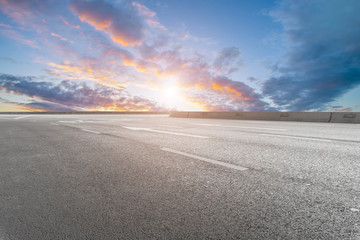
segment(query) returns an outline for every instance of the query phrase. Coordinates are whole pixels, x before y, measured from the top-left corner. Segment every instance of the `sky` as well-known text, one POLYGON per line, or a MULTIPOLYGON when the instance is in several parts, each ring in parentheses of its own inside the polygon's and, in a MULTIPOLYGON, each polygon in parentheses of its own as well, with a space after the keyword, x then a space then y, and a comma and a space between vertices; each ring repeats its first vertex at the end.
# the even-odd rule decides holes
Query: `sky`
POLYGON ((360 112, 360 0, 354 0, 195 0, 62 0, 0 0, 0 111, 167 111, 171 110, 190 111, 346 111, 360 112))

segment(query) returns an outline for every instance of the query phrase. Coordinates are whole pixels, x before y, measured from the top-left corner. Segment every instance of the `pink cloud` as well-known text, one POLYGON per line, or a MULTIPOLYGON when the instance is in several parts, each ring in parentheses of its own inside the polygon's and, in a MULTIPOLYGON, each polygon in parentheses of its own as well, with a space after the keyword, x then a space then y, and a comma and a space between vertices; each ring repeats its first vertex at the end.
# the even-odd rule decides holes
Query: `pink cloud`
POLYGON ((114 42, 122 44, 124 46, 133 46, 141 44, 144 30, 144 19, 133 5, 127 2, 123 2, 116 7, 110 3, 100 0, 93 1, 72 1, 70 7, 78 16, 80 20, 89 24, 97 29, 109 34, 111 38, 114 42))
POLYGON ((0 29, 0 34, 1 34, 7 37, 17 41, 21 43, 22 44, 30 46, 30 47, 40 49, 40 48, 36 42, 32 40, 28 39, 20 33, 16 31, 8 29, 0 29))

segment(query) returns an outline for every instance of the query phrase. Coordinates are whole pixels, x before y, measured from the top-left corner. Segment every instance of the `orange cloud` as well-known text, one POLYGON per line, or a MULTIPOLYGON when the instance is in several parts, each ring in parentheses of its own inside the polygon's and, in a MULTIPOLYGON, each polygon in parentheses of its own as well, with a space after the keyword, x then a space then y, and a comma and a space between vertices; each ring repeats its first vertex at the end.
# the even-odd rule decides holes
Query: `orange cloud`
POLYGON ((218 83, 214 82, 212 84, 212 88, 217 91, 226 92, 231 96, 231 97, 245 100, 249 100, 249 98, 247 97, 243 97, 243 93, 240 91, 236 89, 225 85, 226 86, 222 86, 218 83))
POLYGON ((110 3, 103 1, 73 1, 70 7, 78 16, 81 21, 90 24, 96 29, 107 33, 114 42, 119 43, 124 46, 133 46, 141 44, 144 30, 144 18, 141 16, 133 5, 127 2, 122 2, 122 7, 116 7, 110 3))
POLYGON ((126 59, 122 59, 122 61, 125 66, 131 66, 135 68, 138 72, 144 72, 148 73, 152 72, 156 75, 157 72, 160 71, 160 65, 150 62, 146 61, 131 59, 126 59))
POLYGON ((48 63, 49 66, 53 67, 52 69, 48 69, 48 72, 55 75, 63 75, 65 74, 67 78, 72 79, 85 79, 90 80, 106 85, 114 86, 120 88, 124 88, 124 84, 120 83, 116 80, 114 75, 112 72, 105 69, 99 69, 95 68, 92 64, 88 64, 80 65, 72 64, 65 60, 63 64, 58 64, 51 62, 48 63))
POLYGON ((72 28, 76 29, 80 29, 80 25, 74 25, 70 24, 67 20, 65 20, 62 18, 64 24, 65 24, 71 27, 72 28))
POLYGON ((71 43, 75 43, 73 41, 69 41, 69 40, 65 38, 60 35, 54 33, 50 33, 52 34, 50 35, 58 38, 64 41, 67 41, 71 43))
POLYGON ((206 102, 204 102, 193 100, 192 100, 188 101, 188 102, 194 105, 200 109, 202 111, 210 111, 212 110, 206 102))
POLYGON ((34 77, 24 76, 15 76, 6 74, 2 74, 0 77, 0 89, 9 93, 30 97, 30 103, 16 103, 19 105, 23 105, 30 108, 37 109, 41 109, 49 111, 71 111, 84 110, 97 111, 101 110, 124 111, 147 111, 151 110, 156 111, 164 110, 164 108, 153 101, 148 99, 131 95, 123 89, 120 89, 98 84, 93 84, 89 85, 85 82, 65 80, 60 82, 36 81, 34 77))

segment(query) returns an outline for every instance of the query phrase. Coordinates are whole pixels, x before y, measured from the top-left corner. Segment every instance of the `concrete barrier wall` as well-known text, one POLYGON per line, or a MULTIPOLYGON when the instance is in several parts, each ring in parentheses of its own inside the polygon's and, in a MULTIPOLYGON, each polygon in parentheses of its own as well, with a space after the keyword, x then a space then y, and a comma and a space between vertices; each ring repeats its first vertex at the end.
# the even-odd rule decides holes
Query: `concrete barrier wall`
POLYGON ((324 122, 359 123, 360 121, 360 113, 342 113, 320 112, 172 112, 169 117, 192 118, 201 118, 224 119, 252 120, 280 121, 288 121, 311 122, 324 122))
POLYGON ((331 118, 330 122, 337 123, 360 123, 360 113, 358 112, 335 112, 331 114, 331 118))
POLYGON ((172 111, 174 112, 170 112, 170 117, 181 118, 188 118, 189 114, 189 112, 178 112, 172 111))
POLYGON ((329 122, 331 114, 332 113, 325 113, 327 112, 322 113, 312 112, 252 112, 246 113, 248 112, 244 113, 234 113, 237 114, 236 119, 253 120, 258 120, 279 121, 293 121, 314 122, 329 122))

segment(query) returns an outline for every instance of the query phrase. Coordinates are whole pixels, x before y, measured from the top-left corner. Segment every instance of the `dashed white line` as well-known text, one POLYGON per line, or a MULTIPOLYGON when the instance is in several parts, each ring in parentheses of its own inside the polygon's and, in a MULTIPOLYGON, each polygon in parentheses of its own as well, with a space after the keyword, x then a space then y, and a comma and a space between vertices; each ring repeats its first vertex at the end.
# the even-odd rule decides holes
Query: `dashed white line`
POLYGON ((288 138, 296 139, 311 140, 318 141, 331 142, 332 140, 327 139, 311 138, 305 137, 289 136, 280 135, 272 134, 260 134, 260 135, 273 137, 288 138))
POLYGON ((53 123, 49 123, 52 125, 59 126, 59 124, 53 123))
POLYGON ((241 171, 249 170, 246 168, 231 164, 222 162, 215 160, 210 159, 183 152, 175 150, 168 148, 161 148, 161 150, 177 154, 191 158, 192 158, 206 162, 218 165, 229 168, 241 171))
POLYGON ((185 136, 190 137, 206 139, 211 137, 206 136, 196 135, 181 133, 165 131, 150 129, 152 128, 145 128, 131 127, 123 126, 124 128, 137 131, 146 131, 160 133, 168 134, 173 135, 185 136))
POLYGON ((86 129, 82 129, 80 130, 84 131, 96 134, 100 134, 100 132, 98 132, 86 129))
MULTIPOLYGON (((317 125, 312 124, 306 125, 302 124, 302 126, 317 127, 333 127, 334 125, 335 124, 331 124, 326 123, 322 124, 321 125, 319 124, 315 124, 317 125)), ((299 123, 298 125, 300 125, 299 123)))
POLYGON ((13 119, 15 120, 24 118, 32 116, 30 115, 25 115, 27 116, 22 116, 14 118, 13 119))
POLYGON ((270 128, 254 127, 239 126, 233 125, 228 125, 212 124, 194 124, 197 125, 208 126, 225 127, 236 128, 251 129, 268 130, 281 131, 285 131, 288 129, 274 128, 270 128))
POLYGON ((176 126, 178 125, 174 126, 176 125, 167 125, 159 124, 161 125, 157 125, 157 127, 170 128, 181 128, 181 126, 176 126))
POLYGON ((108 119, 111 121, 141 121, 144 119, 137 119, 126 118, 122 119, 108 119))

